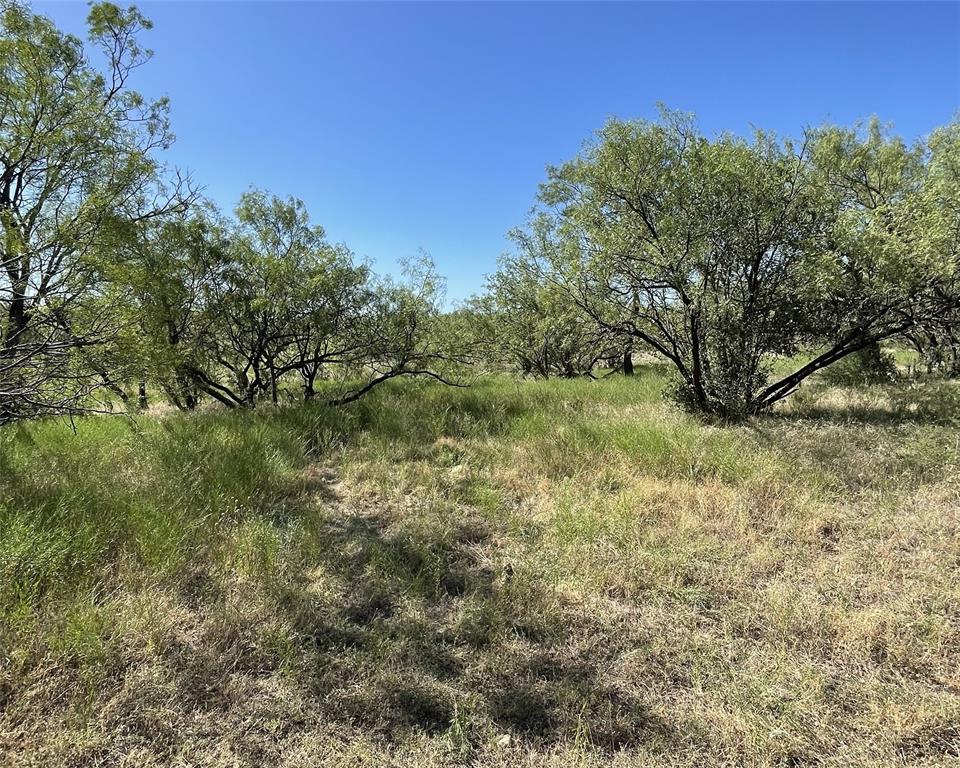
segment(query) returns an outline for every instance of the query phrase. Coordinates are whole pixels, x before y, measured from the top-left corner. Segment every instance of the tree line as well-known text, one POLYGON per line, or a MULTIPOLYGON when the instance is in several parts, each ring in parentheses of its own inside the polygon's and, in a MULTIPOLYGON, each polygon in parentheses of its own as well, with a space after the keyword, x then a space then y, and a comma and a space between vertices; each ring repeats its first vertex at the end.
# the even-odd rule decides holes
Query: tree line
POLYGON ((664 110, 656 121, 610 121, 575 160, 549 169, 534 212, 480 295, 453 311, 445 309, 442 280, 427 257, 408 261, 401 280, 379 276, 345 246, 330 244, 300 201, 251 189, 228 216, 203 199, 193 181, 160 160, 173 140, 166 100, 146 101, 129 83, 151 55, 137 40, 151 23, 136 10, 103 3, 90 6, 88 47, 15 0, 2 0, 0 13, 0 422, 94 408, 104 395, 145 406, 148 388, 184 410, 208 400, 234 409, 295 398, 345 404, 398 376, 421 376, 458 384, 472 371, 509 370, 532 377, 593 375, 600 368, 631 373, 634 353, 655 354, 676 369, 675 399, 693 411, 735 418, 761 413, 796 390, 808 376, 851 356, 866 368, 883 369, 880 342, 893 338, 914 346, 931 371, 960 376, 960 123, 955 121, 910 145, 876 121, 852 128, 829 126, 807 129, 795 140, 759 130, 751 137, 704 135, 690 116, 664 110), (786 375, 773 375, 772 360, 801 359, 786 375))
POLYGON ((250 407, 263 400, 277 402, 292 389, 305 399, 314 399, 319 381, 335 374, 350 384, 331 401, 350 402, 384 381, 407 374, 442 379, 459 357, 445 346, 437 325, 441 317, 444 284, 427 258, 408 260, 402 281, 378 276, 344 246, 329 244, 300 201, 251 190, 242 196, 232 215, 224 215, 200 195, 192 180, 161 164, 160 153, 172 143, 166 100, 148 102, 129 86, 132 75, 151 58, 137 38, 151 23, 136 10, 102 2, 90 7, 88 48, 21 3, 6 1, 0 7, 0 198, 0 421, 95 408, 98 392, 129 401, 131 382, 139 382, 139 400, 146 399, 146 381, 179 408, 192 409, 204 398, 232 407, 250 407))

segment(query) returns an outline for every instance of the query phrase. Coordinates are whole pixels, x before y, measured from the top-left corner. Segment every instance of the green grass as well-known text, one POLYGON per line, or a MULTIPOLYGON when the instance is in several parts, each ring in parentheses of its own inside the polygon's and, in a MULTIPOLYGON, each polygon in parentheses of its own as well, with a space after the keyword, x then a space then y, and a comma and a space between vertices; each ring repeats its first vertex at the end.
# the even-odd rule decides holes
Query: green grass
POLYGON ((960 550, 960 401, 955 384, 932 382, 847 389, 814 384, 769 418, 736 427, 700 423, 663 402, 664 373, 650 367, 631 380, 523 382, 489 378, 466 390, 408 381, 385 387, 348 408, 299 407, 243 413, 87 418, 70 425, 54 420, 0 430, 0 765, 630 765, 943 765, 960 757, 960 591, 955 574, 960 550))

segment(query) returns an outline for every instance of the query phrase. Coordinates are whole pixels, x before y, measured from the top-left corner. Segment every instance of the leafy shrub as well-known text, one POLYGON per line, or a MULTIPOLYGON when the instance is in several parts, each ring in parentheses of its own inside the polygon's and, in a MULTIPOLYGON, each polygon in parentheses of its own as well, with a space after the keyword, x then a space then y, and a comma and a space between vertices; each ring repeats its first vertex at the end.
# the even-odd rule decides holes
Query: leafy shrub
POLYGON ((824 381, 832 385, 843 386, 853 386, 867 384, 881 383, 893 381, 897 376, 897 369, 894 355, 877 347, 868 347, 860 352, 849 355, 825 369, 822 375, 824 381))

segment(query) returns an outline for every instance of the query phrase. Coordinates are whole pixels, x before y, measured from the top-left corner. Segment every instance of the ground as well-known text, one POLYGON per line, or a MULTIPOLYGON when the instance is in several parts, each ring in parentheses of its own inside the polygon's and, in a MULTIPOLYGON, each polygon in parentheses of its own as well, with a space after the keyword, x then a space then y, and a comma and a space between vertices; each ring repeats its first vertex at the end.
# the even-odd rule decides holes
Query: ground
POLYGON ((55 420, 0 432, 0 766, 606 766, 941 766, 960 762, 960 396, 955 386, 937 382, 850 389, 814 384, 774 415, 739 426, 700 423, 664 401, 665 374, 652 366, 633 378, 539 383, 489 378, 468 389, 401 381, 344 410, 299 407, 240 414, 81 419, 73 426, 55 420))

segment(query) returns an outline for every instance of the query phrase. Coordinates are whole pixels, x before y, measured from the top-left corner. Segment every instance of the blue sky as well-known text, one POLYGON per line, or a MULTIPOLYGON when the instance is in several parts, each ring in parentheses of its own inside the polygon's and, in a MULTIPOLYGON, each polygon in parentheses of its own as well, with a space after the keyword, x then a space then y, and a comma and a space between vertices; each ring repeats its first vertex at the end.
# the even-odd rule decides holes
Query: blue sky
MULTIPOLYGON (((657 102, 696 113, 704 130, 746 132, 754 125, 795 135, 803 125, 878 116, 912 139, 949 120, 960 107, 960 3, 718 3, 272 3, 140 2, 139 6, 156 24, 143 41, 157 53, 132 84, 148 96, 169 95, 177 140, 168 160, 191 171, 210 197, 228 210, 250 184, 303 199, 332 241, 343 242, 385 271, 394 271, 397 259, 426 249, 448 279, 451 300, 477 292, 507 244, 506 231, 523 223, 548 165, 569 159, 608 117, 653 117, 657 102)), ((33 6, 70 32, 83 33, 86 4, 39 2, 33 6)))

